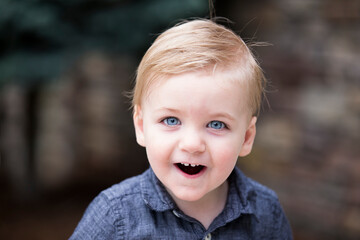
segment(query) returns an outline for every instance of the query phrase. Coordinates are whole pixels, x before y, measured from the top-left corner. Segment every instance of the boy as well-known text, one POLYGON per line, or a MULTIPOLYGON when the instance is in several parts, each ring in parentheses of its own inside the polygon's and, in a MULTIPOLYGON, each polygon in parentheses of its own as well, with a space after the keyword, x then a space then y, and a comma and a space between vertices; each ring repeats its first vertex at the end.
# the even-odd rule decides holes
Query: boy
POLYGON ((241 38, 229 30, 209 20, 194 20, 173 27, 159 36, 144 56, 139 66, 133 96, 133 117, 137 141, 142 146, 146 148, 150 168, 140 176, 131 178, 104 191, 91 203, 81 221, 70 239, 292 239, 290 227, 274 192, 246 177, 236 166, 238 156, 247 156, 251 151, 256 132, 256 123, 264 82, 263 74, 252 54, 241 38))

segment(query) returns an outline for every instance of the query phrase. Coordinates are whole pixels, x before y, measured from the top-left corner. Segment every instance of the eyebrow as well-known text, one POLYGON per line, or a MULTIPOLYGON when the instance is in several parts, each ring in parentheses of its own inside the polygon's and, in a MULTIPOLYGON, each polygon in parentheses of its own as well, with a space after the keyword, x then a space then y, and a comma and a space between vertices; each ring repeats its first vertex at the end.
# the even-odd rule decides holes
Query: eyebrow
POLYGON ((180 113, 180 111, 176 109, 165 107, 160 107, 156 109, 155 108, 154 112, 162 112, 166 111, 164 112, 180 113))
POLYGON ((213 118, 224 118, 228 119, 232 121, 235 121, 236 119, 236 118, 229 114, 225 112, 221 113, 219 113, 211 114, 209 115, 213 118))

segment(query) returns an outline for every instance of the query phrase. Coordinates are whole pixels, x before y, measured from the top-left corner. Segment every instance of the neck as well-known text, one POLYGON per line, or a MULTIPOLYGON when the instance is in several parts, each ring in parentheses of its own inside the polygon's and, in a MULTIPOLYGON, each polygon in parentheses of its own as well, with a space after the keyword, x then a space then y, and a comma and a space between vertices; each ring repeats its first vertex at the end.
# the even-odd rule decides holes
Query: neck
POLYGON ((228 182, 226 181, 220 186, 215 190, 209 193, 202 198, 196 201, 183 201, 179 199, 173 198, 179 208, 187 215, 196 219, 207 229, 216 217, 222 212, 225 207, 226 202, 228 193, 228 182))

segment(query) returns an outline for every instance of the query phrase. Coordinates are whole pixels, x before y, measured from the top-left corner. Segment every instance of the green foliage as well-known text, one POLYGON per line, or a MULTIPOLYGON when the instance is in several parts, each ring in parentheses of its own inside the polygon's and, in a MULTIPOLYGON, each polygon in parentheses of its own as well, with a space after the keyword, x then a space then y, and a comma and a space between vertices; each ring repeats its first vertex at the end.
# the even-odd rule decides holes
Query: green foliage
POLYGON ((130 54, 138 56, 148 47, 155 34, 174 24, 179 19, 193 17, 204 17, 207 13, 208 1, 204 0, 139 0, 135 1, 125 0, 0 0, 0 86, 8 82, 13 81, 30 84, 50 80, 71 66, 74 60, 86 52, 92 50, 108 52, 112 54, 130 54))

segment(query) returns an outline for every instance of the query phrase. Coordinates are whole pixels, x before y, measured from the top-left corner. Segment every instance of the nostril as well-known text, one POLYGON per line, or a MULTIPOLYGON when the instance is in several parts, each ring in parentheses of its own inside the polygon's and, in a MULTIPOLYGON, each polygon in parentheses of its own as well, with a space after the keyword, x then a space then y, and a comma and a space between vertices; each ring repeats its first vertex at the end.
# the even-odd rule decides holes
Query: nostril
POLYGON ((206 148, 205 145, 205 143, 200 139, 184 139, 186 140, 182 140, 179 144, 179 148, 184 151, 191 153, 197 153, 204 152, 206 148))
POLYGON ((204 137, 201 129, 199 129, 195 126, 188 126, 183 128, 183 130, 179 143, 179 149, 185 152, 192 153, 190 154, 199 153, 205 151, 205 146, 204 137))
POLYGON ((206 149, 204 144, 200 144, 202 145, 180 145, 180 149, 183 151, 187 152, 191 154, 201 153, 205 151, 205 149, 206 149))

